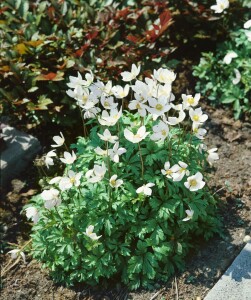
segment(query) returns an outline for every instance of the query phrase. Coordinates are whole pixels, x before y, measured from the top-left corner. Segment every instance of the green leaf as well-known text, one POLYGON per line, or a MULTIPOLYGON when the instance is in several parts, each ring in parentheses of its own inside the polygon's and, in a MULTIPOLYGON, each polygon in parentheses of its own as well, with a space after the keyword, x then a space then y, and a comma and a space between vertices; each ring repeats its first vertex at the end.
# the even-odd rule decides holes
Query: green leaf
POLYGON ((21 5, 20 5, 18 10, 23 19, 26 20, 27 18, 27 16, 29 8, 29 1, 27 0, 22 0, 22 1, 21 5))
POLYGON ((144 242, 140 240, 139 240, 137 244, 137 248, 139 251, 138 250, 139 254, 143 254, 147 252, 147 247, 148 247, 146 242, 144 242))
POLYGON ((135 273, 137 274, 141 272, 143 265, 143 258, 140 256, 133 256, 133 258, 132 256, 128 262, 129 266, 128 264, 128 270, 130 274, 131 272, 131 274, 135 273))
POLYGON ((154 245, 157 245, 161 242, 159 241, 163 241, 165 239, 163 230, 158 226, 158 227, 154 229, 153 234, 152 232, 151 237, 152 241, 156 244, 154 245))
POLYGON ((230 97, 223 99, 221 102, 225 104, 234 102, 236 99, 237 98, 233 98, 230 97))
POLYGON ((155 269, 158 264, 153 254, 149 252, 148 252, 144 255, 143 270, 143 274, 144 274, 150 279, 154 279, 156 274, 155 269))

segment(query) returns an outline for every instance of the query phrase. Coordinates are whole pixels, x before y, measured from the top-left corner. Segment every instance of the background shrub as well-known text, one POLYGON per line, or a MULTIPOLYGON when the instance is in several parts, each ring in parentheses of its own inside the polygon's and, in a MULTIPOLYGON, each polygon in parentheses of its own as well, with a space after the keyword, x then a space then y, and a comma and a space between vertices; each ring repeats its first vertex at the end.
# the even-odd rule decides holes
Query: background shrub
POLYGON ((250 84, 251 76, 251 57, 250 59, 251 44, 246 35, 247 30, 239 29, 239 30, 232 32, 230 40, 218 45, 216 53, 211 52, 203 53, 199 65, 195 67, 193 73, 198 79, 196 85, 197 91, 201 91, 213 103, 217 105, 224 104, 231 106, 234 112, 234 116, 237 120, 244 112, 248 116, 251 111, 251 88, 250 84), (231 62, 228 65, 224 60, 225 56, 230 52, 236 53, 237 57, 232 58, 231 62), (236 79, 238 76, 239 80, 236 79))
POLYGON ((223 36, 227 36, 229 25, 234 26, 233 18, 239 18, 243 13, 243 8, 239 10, 241 1, 233 1, 228 12, 224 17, 224 26, 217 25, 222 16, 214 16, 210 6, 214 1, 160 1, 119 1, 72 1, 66 0, 54 1, 3 0, 0 4, 0 33, 2 41, 0 59, 0 74, 1 86, 0 93, 1 109, 4 114, 11 116, 14 123, 18 120, 31 126, 50 123, 59 124, 72 127, 79 122, 79 113, 75 111, 76 107, 64 92, 65 82, 69 75, 75 75, 77 70, 81 72, 91 68, 103 80, 110 78, 118 79, 121 70, 140 60, 146 71, 162 64, 167 66, 171 52, 187 44, 185 52, 192 51, 200 45, 207 45, 206 41, 223 36))

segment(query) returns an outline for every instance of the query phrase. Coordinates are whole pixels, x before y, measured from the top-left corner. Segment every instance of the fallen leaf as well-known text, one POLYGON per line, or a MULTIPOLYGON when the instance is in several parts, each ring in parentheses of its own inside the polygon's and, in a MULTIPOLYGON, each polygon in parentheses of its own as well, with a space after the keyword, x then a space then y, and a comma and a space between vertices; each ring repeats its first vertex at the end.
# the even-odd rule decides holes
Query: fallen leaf
POLYGON ((24 43, 20 43, 18 44, 13 48, 21 55, 23 55, 30 52, 29 50, 24 43))
POLYGON ((228 141, 232 142, 237 140, 241 138, 242 137, 242 133, 234 131, 235 132, 231 131, 227 133, 225 137, 228 141))
POLYGON ((36 80, 39 81, 59 81, 64 80, 63 75, 64 77, 64 72, 60 72, 54 73, 55 72, 51 72, 47 74, 43 74, 36 77, 36 80))
POLYGON ((35 189, 29 189, 31 190, 28 190, 28 192, 24 193, 19 194, 24 197, 35 195, 37 192, 37 190, 35 189))

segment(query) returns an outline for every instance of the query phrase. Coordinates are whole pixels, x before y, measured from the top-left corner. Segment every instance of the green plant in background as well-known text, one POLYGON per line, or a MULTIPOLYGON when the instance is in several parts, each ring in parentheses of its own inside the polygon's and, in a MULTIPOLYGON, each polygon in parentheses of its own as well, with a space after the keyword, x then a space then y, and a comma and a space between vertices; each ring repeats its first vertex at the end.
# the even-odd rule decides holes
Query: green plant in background
POLYGON ((87 69, 95 71, 97 75, 104 79, 108 77, 118 78, 122 66, 126 66, 130 61, 162 59, 171 51, 170 45, 160 46, 155 45, 171 23, 171 17, 169 11, 161 6, 155 6, 153 11, 154 1, 147 6, 141 7, 126 6, 131 1, 123 1, 118 4, 112 1, 66 1, 42 1, 36 2, 25 0, 1 0, 0 9, 1 16, 0 23, 1 49, 0 60, 0 76, 1 84, 0 95, 2 112, 16 119, 33 124, 45 124, 51 122, 65 126, 74 126, 78 120, 75 107, 65 93, 65 81, 76 69, 82 71, 87 69), (160 21, 158 25, 159 31, 147 29, 158 17, 160 21), (154 51, 150 48, 156 47, 154 51))
POLYGON ((218 26, 220 16, 215 17, 209 6, 215 1, 172 1, 168 2, 150 1, 102 1, 98 0, 88 1, 83 0, 77 1, 64 0, 60 1, 54 1, 3 0, 0 4, 0 34, 1 42, 0 65, 0 73, 1 87, 0 92, 1 110, 3 114, 11 116, 13 121, 19 120, 22 124, 27 123, 33 126, 40 124, 54 123, 64 126, 74 126, 79 121, 76 106, 72 105, 69 98, 64 92, 66 79, 77 70, 81 72, 91 70, 104 81, 110 78, 118 79, 122 69, 138 61, 145 66, 146 73, 158 65, 167 63, 168 55, 178 48, 186 44, 193 50, 199 40, 211 40, 212 36, 226 36, 229 31, 229 26, 235 26, 231 18, 241 18, 246 10, 240 9, 240 1, 233 1, 224 18, 224 26, 218 26))
MULTIPOLYGON (((195 246, 197 238, 201 236, 207 239, 219 230, 219 222, 216 215, 217 203, 205 183, 208 164, 213 164, 219 157, 215 148, 207 151, 203 142, 206 132, 202 127, 207 118, 199 106, 200 94, 193 95, 182 95, 182 103, 175 103, 175 98, 172 92, 172 84, 176 76, 171 70, 161 68, 155 71, 151 77, 142 78, 140 74, 140 66, 133 65, 131 71, 121 73, 125 85, 112 85, 111 81, 106 82, 94 81, 93 73, 87 73, 83 79, 79 72, 77 77, 71 76, 67 93, 83 111, 83 116, 87 121, 85 130, 89 131, 88 137, 80 137, 76 143, 58 159, 65 165, 64 175, 52 178, 48 178, 42 193, 34 197, 31 202, 25 209, 27 217, 34 222, 32 233, 32 255, 49 269, 54 280, 71 285, 78 282, 84 282, 91 285, 101 284, 112 278, 118 278, 132 289, 140 287, 151 288, 157 280, 165 280, 177 269, 184 267, 184 258, 190 249, 195 246)), ((62 133, 54 138, 53 149, 45 157, 46 167, 52 166, 58 154, 57 149, 65 146, 65 139, 62 133)))
POLYGON ((248 116, 251 111, 251 88, 250 84, 251 76, 251 60, 250 55, 251 47, 251 43, 248 36, 249 32, 248 30, 240 29, 239 30, 232 32, 230 40, 218 45, 216 53, 209 52, 202 54, 202 57, 198 66, 194 67, 193 75, 197 77, 196 89, 204 94, 210 100, 217 105, 222 104, 226 104, 232 107, 234 111, 234 116, 237 120, 245 112, 248 116))

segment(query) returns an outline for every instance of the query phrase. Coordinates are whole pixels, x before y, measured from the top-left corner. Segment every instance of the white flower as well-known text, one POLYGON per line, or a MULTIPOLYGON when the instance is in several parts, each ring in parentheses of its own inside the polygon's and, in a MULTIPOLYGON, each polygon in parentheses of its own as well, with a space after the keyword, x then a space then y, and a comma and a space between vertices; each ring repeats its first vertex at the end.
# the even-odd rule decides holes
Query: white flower
POLYGON ((106 168, 104 163, 103 161, 102 166, 98 165, 94 165, 94 168, 88 171, 87 172, 85 176, 89 182, 94 183, 101 181, 103 179, 107 169, 106 168))
POLYGON ((110 110, 110 114, 105 110, 103 111, 101 117, 97 119, 101 125, 108 126, 114 126, 117 122, 121 116, 122 114, 122 110, 121 108, 119 112, 117 109, 117 108, 110 110))
POLYGON ((162 141, 166 139, 168 135, 169 131, 169 128, 167 124, 161 120, 157 125, 153 126, 153 132, 154 132, 150 137, 151 140, 158 141, 162 141))
POLYGON ((235 77, 232 81, 233 84, 235 85, 239 83, 241 79, 241 74, 238 69, 234 69, 235 75, 235 77))
POLYGON ((207 150, 208 154, 207 160, 210 165, 213 165, 214 162, 219 159, 219 156, 217 152, 216 154, 217 148, 211 148, 213 149, 209 149, 208 152, 207 150))
POLYGON ((140 72, 140 67, 141 69, 140 65, 138 68, 134 63, 131 68, 131 72, 127 72, 127 71, 121 73, 122 79, 123 81, 128 82, 134 79, 138 76, 140 72))
POLYGON ((193 123, 193 126, 192 127, 194 135, 199 139, 204 139, 205 134, 206 136, 207 130, 203 128, 199 128, 199 124, 197 123, 193 123))
POLYGON ((96 83, 90 86, 91 91, 95 93, 97 97, 103 96, 108 97, 106 96, 111 96, 113 94, 111 88, 112 90, 112 81, 108 81, 105 85, 103 82, 99 81, 96 82, 96 83))
POLYGON ((107 156, 108 155, 108 151, 106 150, 104 150, 99 147, 98 147, 94 149, 95 153, 97 153, 99 155, 103 156, 107 156))
POLYGON ((119 144, 118 142, 114 144, 113 149, 109 149, 108 152, 109 155, 111 159, 112 160, 116 163, 120 162, 119 161, 119 156, 126 152, 126 149, 124 148, 119 148, 119 144))
POLYGON ((98 107, 95 107, 93 101, 92 103, 90 102, 88 106, 89 107, 85 106, 84 111, 85 109, 84 118, 84 119, 93 118, 97 117, 95 116, 102 110, 98 107))
POLYGON ((114 109, 118 106, 118 103, 114 103, 114 98, 112 96, 108 97, 107 97, 103 95, 101 97, 100 103, 101 101, 102 106, 107 110, 114 109))
POLYGON ((170 99, 174 96, 171 92, 172 87, 171 84, 167 83, 169 84, 159 85, 157 86, 156 97, 158 97, 158 98, 162 96, 166 97, 167 99, 168 97, 168 102, 172 101, 172 99, 170 99))
POLYGON ((81 86, 77 86, 72 92, 72 90, 68 90, 66 91, 67 95, 73 98, 77 101, 77 104, 81 107, 83 107, 88 101, 90 97, 90 94, 88 89, 81 86))
POLYGON ((223 59, 223 62, 226 64, 230 64, 233 58, 235 58, 239 56, 233 51, 231 51, 227 53, 223 59))
POLYGON ((49 184, 58 184, 62 178, 61 176, 59 176, 52 178, 49 182, 49 184))
POLYGON ((178 117, 168 117, 168 119, 167 123, 172 126, 176 125, 180 123, 185 119, 186 115, 182 108, 182 104, 174 106, 172 103, 171 105, 175 110, 179 111, 179 113, 178 117))
POLYGON ((131 86, 133 91, 135 92, 135 96, 136 100, 138 100, 142 102, 142 103, 150 97, 152 96, 154 87, 152 86, 156 85, 153 80, 150 80, 149 84, 147 84, 141 81, 137 80, 136 79, 135 85, 133 85, 131 86))
POLYGON ((114 175, 110 178, 109 183, 112 188, 116 188, 122 185, 123 184, 123 180, 121 179, 117 179, 117 175, 116 174, 114 175))
POLYGON ((54 162, 52 157, 56 157, 57 156, 55 152, 55 150, 52 150, 48 152, 45 157, 45 163, 48 169, 50 167, 48 166, 54 165, 54 162))
POLYGON ((249 20, 244 23, 244 27, 245 29, 249 29, 251 26, 251 19, 249 20))
POLYGON ((29 207, 25 209, 26 213, 26 215, 27 219, 31 219, 34 224, 36 224, 38 222, 39 218, 39 214, 38 210, 34 207, 30 206, 32 207, 29 207))
POLYGON ((169 162, 165 162, 164 167, 164 169, 161 169, 162 174, 167 177, 167 178, 172 179, 172 175, 174 171, 174 170, 173 166, 171 169, 170 166, 170 162, 168 161, 169 162))
MULTIPOLYGON (((130 110, 134 110, 137 109, 139 114, 141 117, 145 117, 146 115, 147 105, 143 104, 143 102, 139 100, 134 100, 130 101, 130 102, 128 106, 130 110)), ((146 102, 146 100, 143 101, 146 102)), ((137 95, 136 93, 135 96, 137 95)))
POLYGON ((97 237, 96 233, 93 233, 94 227, 93 225, 89 225, 86 229, 86 232, 84 232, 85 235, 91 239, 94 240, 94 241, 99 239, 102 235, 98 236, 97 237))
POLYGON ((226 9, 229 7, 229 1, 227 0, 216 0, 216 5, 212 5, 210 8, 216 12, 214 13, 221 13, 226 9))
POLYGON ((85 76, 85 80, 86 79, 84 82, 84 85, 87 86, 91 85, 92 81, 93 83, 94 77, 92 72, 91 70, 89 74, 88 72, 85 76))
POLYGON ((205 184, 206 183, 202 180, 203 178, 202 174, 199 172, 198 171, 195 175, 188 177, 186 182, 184 183, 185 187, 189 189, 191 191, 196 191, 203 188, 205 184))
POLYGON ((176 76, 176 74, 174 72, 167 69, 160 68, 156 71, 155 69, 153 77, 161 83, 170 84, 175 80, 176 76))
POLYGON ((59 196, 59 191, 56 189, 52 188, 49 190, 44 190, 41 194, 42 199, 45 201, 45 205, 44 203, 45 208, 50 209, 61 204, 61 198, 59 196))
POLYGON ((198 150, 201 154, 205 151, 207 151, 207 146, 204 144, 202 143, 198 145, 198 150))
POLYGON ((97 133, 101 140, 103 140, 107 142, 113 143, 117 142, 115 141, 119 139, 118 138, 117 136, 112 136, 109 130, 107 129, 105 129, 104 133, 102 134, 104 135, 102 135, 98 133, 97 133))
POLYGON ((15 249, 8 251, 9 252, 6 252, 10 254, 12 259, 16 259, 20 254, 23 260, 25 264, 26 262, 26 260, 24 252, 20 251, 22 250, 16 249, 15 249))
POLYGON ((181 221, 187 221, 191 220, 194 214, 194 211, 192 210, 187 210, 185 211, 187 215, 188 216, 181 221))
POLYGON ((250 41, 251 43, 251 31, 246 31, 245 34, 247 37, 249 42, 250 41))
POLYGON ((157 100, 154 98, 150 98, 149 97, 148 102, 150 106, 149 108, 148 106, 148 111, 152 114, 157 116, 161 116, 162 115, 168 111, 169 111, 171 107, 168 102, 166 97, 164 96, 162 96, 157 99, 159 100, 157 100))
POLYGON ((183 109, 187 109, 192 106, 193 107, 197 106, 199 102, 200 98, 200 93, 196 93, 194 97, 192 95, 188 95, 182 94, 183 104, 183 109))
POLYGON ((126 128, 125 130, 124 128, 124 135, 127 140, 133 143, 138 143, 144 139, 149 133, 150 132, 146 132, 146 128, 145 126, 141 126, 138 130, 136 134, 135 135, 130 131, 126 128))
POLYGON ((65 141, 65 139, 62 133, 63 132, 60 132, 60 136, 54 136, 53 139, 56 144, 50 146, 53 147, 59 147, 63 145, 65 141))
POLYGON ((124 98, 128 95, 130 87, 127 83, 124 88, 121 86, 117 85, 112 88, 112 91, 116 98, 120 99, 124 98))
POLYGON ((145 186, 145 184, 137 189, 136 192, 137 193, 142 193, 147 196, 150 196, 152 193, 152 189, 150 188, 156 185, 153 183, 147 183, 145 186))
POLYGON ((243 242, 248 243, 251 239, 251 237, 248 235, 246 235, 243 240, 243 242))
POLYGON ((197 124, 201 124, 205 122, 208 118, 208 117, 205 113, 204 115, 201 108, 199 108, 195 109, 195 110, 191 108, 189 110, 189 114, 192 121, 197 124))
POLYGON ((173 181, 181 181, 185 175, 189 175, 189 171, 187 169, 188 165, 185 163, 181 161, 179 161, 178 164, 174 165, 172 168, 173 173, 172 174, 173 181))
POLYGON ((68 152, 64 152, 64 158, 60 158, 61 161, 66 164, 72 164, 76 159, 76 153, 75 155, 74 151, 72 151, 72 154, 68 152))
POLYGON ((68 172, 68 177, 62 177, 59 182, 59 188, 63 191, 72 188, 74 186, 78 187, 80 184, 80 179, 82 175, 82 172, 76 173, 70 169, 68 172))
POLYGON ((80 73, 78 71, 78 75, 77 77, 71 76, 68 78, 70 79, 70 83, 67 83, 67 86, 74 89, 78 87, 78 86, 82 87, 81 86, 85 85, 85 83, 86 81, 82 79, 82 77, 80 73))

